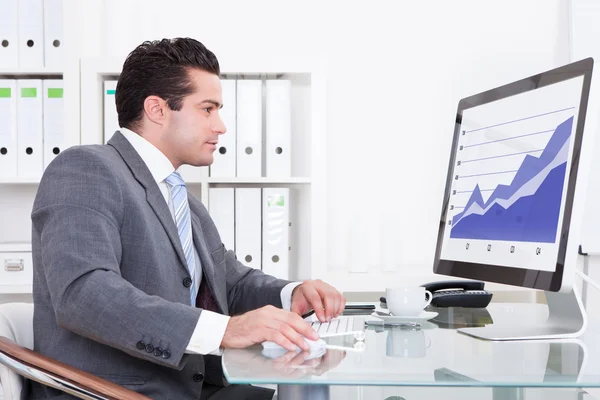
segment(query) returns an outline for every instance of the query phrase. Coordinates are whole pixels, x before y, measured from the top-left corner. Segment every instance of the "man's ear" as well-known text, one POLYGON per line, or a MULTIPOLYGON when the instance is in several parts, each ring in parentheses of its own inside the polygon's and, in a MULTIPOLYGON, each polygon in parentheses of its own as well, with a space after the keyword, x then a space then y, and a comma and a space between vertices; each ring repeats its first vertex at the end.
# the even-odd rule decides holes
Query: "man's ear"
POLYGON ((149 120, 158 125, 163 125, 166 117, 166 107, 168 107, 165 101, 161 98, 157 96, 148 96, 144 101, 144 112, 149 120))

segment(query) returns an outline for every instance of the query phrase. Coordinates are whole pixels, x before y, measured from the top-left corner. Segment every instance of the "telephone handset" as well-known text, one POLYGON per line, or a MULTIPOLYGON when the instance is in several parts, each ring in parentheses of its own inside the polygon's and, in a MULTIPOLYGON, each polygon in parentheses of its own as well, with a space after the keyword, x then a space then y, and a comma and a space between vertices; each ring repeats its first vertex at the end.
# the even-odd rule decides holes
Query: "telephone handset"
POLYGON ((493 295, 484 289, 485 282, 479 281, 449 280, 445 281, 432 282, 421 286, 432 293, 432 298, 431 305, 438 307, 454 307, 477 308, 485 308, 490 302, 493 295))

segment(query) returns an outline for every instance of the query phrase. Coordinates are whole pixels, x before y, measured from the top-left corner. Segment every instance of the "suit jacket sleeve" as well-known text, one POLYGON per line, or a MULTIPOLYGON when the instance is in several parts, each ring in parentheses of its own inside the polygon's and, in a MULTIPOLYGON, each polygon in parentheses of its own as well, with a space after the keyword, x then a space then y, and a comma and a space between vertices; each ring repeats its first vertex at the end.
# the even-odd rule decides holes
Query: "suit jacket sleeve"
POLYGON ((272 276, 265 274, 260 270, 248 267, 238 261, 234 252, 228 249, 225 254, 228 280, 227 281, 228 303, 231 315, 241 314, 267 305, 271 305, 281 308, 281 291, 290 281, 278 279, 272 276))
POLYGON ((182 368, 188 356, 184 356, 184 351, 199 318, 201 310, 182 304, 168 301, 158 296, 150 296, 134 286, 122 276, 120 268, 121 252, 120 228, 123 220, 123 199, 119 179, 99 154, 82 148, 74 148, 66 151, 49 166, 40 185, 32 213, 33 228, 40 236, 42 264, 34 267, 43 269, 58 324, 68 330, 151 362, 178 369, 182 368), (135 347, 141 337, 154 338, 168 344, 171 357, 165 359, 139 350, 135 347))

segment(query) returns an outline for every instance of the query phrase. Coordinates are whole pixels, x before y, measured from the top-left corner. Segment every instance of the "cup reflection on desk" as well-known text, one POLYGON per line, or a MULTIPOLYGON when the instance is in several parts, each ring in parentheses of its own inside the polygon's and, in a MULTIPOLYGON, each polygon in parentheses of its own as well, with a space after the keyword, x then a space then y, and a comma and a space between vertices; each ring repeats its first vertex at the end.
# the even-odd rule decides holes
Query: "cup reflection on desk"
POLYGON ((390 357, 407 358, 420 358, 426 356, 426 349, 430 347, 431 343, 431 339, 420 329, 394 328, 388 330, 386 341, 386 355, 390 357))

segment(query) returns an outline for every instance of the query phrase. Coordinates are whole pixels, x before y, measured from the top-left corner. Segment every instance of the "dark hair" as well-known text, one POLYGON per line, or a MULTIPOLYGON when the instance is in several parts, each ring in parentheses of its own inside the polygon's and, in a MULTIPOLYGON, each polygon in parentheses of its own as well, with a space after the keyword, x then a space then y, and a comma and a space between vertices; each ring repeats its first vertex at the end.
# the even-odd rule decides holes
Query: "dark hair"
POLYGON ((219 76, 220 68, 216 56, 201 43, 191 38, 176 38, 151 41, 145 41, 130 53, 125 60, 117 85, 115 97, 119 126, 131 129, 137 128, 142 116, 144 100, 149 96, 154 95, 166 101, 169 108, 176 111, 181 110, 183 98, 196 90, 189 78, 188 70, 193 67, 219 76))

